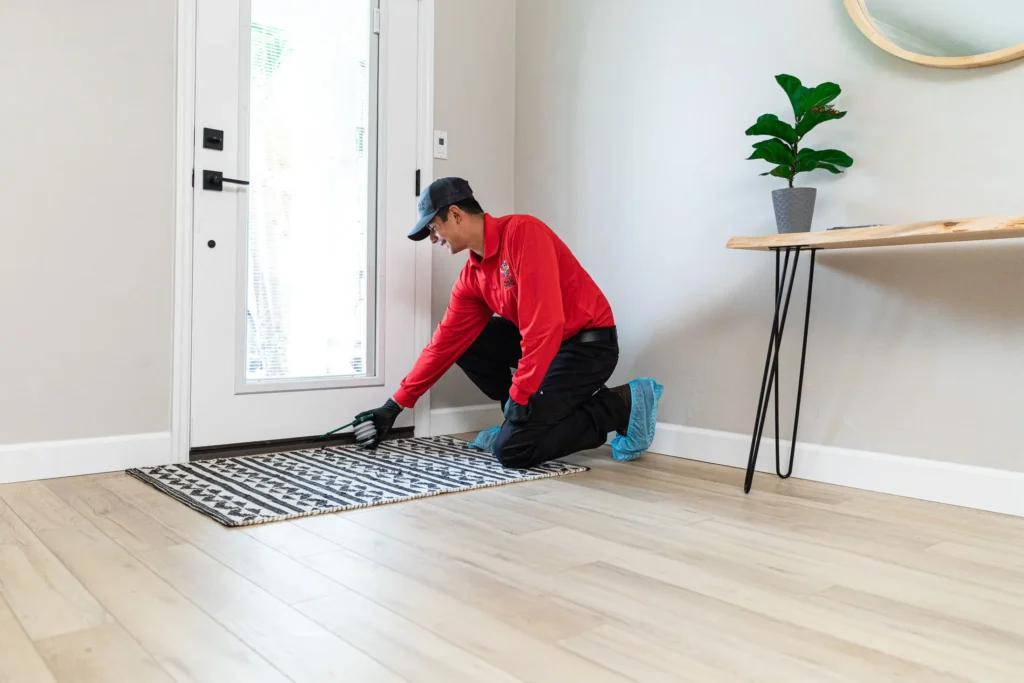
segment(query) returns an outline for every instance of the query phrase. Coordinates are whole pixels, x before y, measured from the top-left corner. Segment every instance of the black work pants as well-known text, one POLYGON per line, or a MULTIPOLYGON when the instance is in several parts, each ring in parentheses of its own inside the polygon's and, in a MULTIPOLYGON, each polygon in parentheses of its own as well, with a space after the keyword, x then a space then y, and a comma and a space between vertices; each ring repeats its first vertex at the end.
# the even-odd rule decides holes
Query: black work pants
MULTIPOLYGON (((512 468, 527 468, 580 451, 596 448, 606 443, 608 435, 628 421, 628 409, 624 400, 605 386, 617 363, 619 352, 617 340, 613 337, 609 339, 582 341, 575 338, 564 341, 552 362, 538 390, 531 399, 531 416, 524 424, 515 425, 505 420, 495 443, 495 454, 504 466, 512 468)), ((456 363, 484 394, 503 405, 508 401, 513 369, 522 357, 520 332, 512 322, 495 316, 468 349, 456 363)))

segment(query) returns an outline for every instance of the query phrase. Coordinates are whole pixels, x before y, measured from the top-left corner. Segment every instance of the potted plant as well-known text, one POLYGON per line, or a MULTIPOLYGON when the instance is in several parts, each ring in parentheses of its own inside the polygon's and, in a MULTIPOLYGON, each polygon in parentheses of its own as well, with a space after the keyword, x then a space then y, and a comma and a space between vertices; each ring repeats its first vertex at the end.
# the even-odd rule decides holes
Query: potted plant
POLYGON ((755 124, 746 130, 747 136, 769 136, 769 138, 753 144, 754 151, 747 160, 764 160, 776 165, 773 169, 760 175, 788 179, 788 188, 774 190, 772 194, 778 232, 807 232, 811 227, 817 188, 794 187, 794 180, 798 174, 820 169, 838 174, 853 164, 853 159, 845 153, 836 149, 818 150, 801 146, 804 137, 821 123, 842 118, 848 113, 836 110, 831 104, 842 91, 836 83, 826 82, 811 88, 803 86, 799 78, 782 73, 775 78, 788 95, 795 117, 794 125, 779 119, 775 114, 761 115, 755 124))

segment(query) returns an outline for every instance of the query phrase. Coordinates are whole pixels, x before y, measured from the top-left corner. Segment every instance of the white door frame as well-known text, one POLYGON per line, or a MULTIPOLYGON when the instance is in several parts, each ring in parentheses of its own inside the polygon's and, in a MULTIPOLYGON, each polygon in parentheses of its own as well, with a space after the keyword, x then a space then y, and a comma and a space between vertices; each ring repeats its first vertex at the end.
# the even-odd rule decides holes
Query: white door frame
MULTIPOLYGON (((194 165, 196 12, 197 0, 177 0, 176 27, 176 98, 173 297, 174 331, 172 362, 171 444, 170 463, 189 462, 192 314, 193 196, 192 177, 194 165)), ((433 159, 432 140, 433 130, 434 0, 417 0, 419 33, 418 82, 419 99, 417 158, 423 187, 433 179, 433 159)), ((416 251, 415 270, 415 314, 414 321, 417 349, 426 346, 432 332, 431 309, 431 249, 421 248, 416 251)), ((430 435, 430 392, 418 401, 414 411, 415 432, 419 435, 430 435)), ((410 201, 415 201, 410 177, 410 201)))

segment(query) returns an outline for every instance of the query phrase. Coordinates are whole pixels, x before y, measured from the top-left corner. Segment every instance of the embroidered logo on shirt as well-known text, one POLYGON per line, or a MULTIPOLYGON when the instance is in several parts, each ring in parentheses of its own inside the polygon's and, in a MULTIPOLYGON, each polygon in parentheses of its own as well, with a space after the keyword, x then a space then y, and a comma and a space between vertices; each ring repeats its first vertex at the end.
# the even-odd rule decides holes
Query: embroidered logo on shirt
POLYGON ((507 261, 503 261, 500 267, 503 285, 507 289, 513 287, 516 283, 512 275, 507 261))

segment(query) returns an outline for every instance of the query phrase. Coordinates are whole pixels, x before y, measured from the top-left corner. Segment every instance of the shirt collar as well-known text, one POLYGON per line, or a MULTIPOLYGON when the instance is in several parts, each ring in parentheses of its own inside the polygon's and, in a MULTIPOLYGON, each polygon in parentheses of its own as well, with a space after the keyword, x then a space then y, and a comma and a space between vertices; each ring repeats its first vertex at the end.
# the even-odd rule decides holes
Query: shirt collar
POLYGON ((476 255, 471 253, 470 260, 473 265, 479 266, 482 262, 495 256, 499 250, 500 242, 500 236, 496 219, 488 213, 484 213, 484 244, 485 250, 483 259, 479 259, 476 255))

